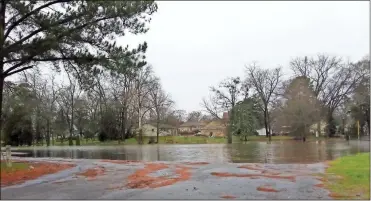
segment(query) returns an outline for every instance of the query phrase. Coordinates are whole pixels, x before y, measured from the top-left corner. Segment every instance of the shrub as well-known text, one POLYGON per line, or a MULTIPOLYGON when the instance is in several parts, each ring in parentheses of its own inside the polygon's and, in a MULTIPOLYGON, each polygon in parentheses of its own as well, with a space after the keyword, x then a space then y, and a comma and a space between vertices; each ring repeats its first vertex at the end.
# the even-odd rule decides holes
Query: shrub
POLYGON ((76 145, 79 146, 80 146, 80 140, 79 136, 76 136, 76 145))
POLYGON ((98 135, 98 140, 101 142, 103 142, 107 140, 108 138, 108 134, 104 131, 100 131, 98 135))

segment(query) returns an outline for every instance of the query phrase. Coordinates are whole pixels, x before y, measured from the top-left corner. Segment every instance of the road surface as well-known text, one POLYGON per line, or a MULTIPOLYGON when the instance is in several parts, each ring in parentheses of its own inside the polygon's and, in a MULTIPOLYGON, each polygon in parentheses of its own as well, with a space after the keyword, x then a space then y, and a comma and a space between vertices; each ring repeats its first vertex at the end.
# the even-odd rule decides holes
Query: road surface
POLYGON ((321 187, 321 183, 319 175, 325 171, 325 163, 307 164, 244 164, 238 163, 219 164, 172 162, 143 162, 111 161, 84 159, 31 158, 18 158, 20 159, 34 162, 41 161, 76 164, 75 167, 53 174, 42 176, 35 180, 27 181, 25 183, 1 188, 1 199, 331 199, 327 190, 321 187))

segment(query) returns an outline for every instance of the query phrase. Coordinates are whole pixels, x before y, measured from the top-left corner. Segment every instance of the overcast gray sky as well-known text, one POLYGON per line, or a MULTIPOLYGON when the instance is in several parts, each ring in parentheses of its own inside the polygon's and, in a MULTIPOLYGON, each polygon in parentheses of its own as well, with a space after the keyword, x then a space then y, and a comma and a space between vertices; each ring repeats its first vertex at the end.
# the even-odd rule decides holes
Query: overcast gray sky
POLYGON ((256 60, 263 68, 271 68, 282 65, 286 73, 290 73, 288 65, 290 59, 297 56, 314 55, 318 53, 325 53, 344 57, 351 60, 357 60, 369 53, 369 17, 369 2, 353 2, 349 1, 327 2, 316 1, 288 2, 257 2, 245 1, 231 2, 227 1, 207 2, 185 1, 174 2, 160 1, 158 5, 158 11, 153 17, 149 32, 142 36, 126 37, 122 40, 133 42, 146 40, 149 46, 148 53, 148 62, 153 65, 156 74, 161 78, 164 89, 171 95, 178 109, 183 109, 188 112, 202 109, 200 105, 201 99, 209 95, 209 87, 229 76, 244 76, 244 65, 256 60))
POLYGON ((291 58, 299 56, 311 56, 321 52, 355 61, 360 59, 369 53, 369 34, 370 27, 369 2, 344 1, 330 2, 317 1, 267 2, 238 1, 234 2, 226 1, 205 2, 187 1, 158 1, 158 12, 154 14, 148 33, 138 36, 126 36, 119 39, 118 43, 133 45, 133 47, 140 42, 147 41, 149 46, 147 54, 148 63, 152 64, 155 72, 161 79, 162 85, 176 103, 176 108, 190 112, 194 110, 203 110, 200 105, 202 98, 209 96, 209 87, 214 86, 227 77, 234 76, 244 77, 244 65, 256 61, 264 68, 272 68, 281 65, 287 75, 291 72, 288 65, 291 58))

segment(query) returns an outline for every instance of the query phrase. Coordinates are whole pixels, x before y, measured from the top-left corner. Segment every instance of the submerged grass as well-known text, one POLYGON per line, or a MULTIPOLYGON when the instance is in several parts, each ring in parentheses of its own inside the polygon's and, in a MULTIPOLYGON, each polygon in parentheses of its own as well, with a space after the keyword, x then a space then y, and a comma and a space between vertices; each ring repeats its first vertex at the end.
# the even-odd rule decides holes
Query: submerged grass
POLYGON ((349 196, 354 198, 365 199, 370 199, 370 153, 363 153, 355 155, 342 157, 335 160, 329 162, 329 167, 326 171, 326 180, 324 183, 326 188, 327 188, 333 193, 329 194, 334 198, 339 199, 349 198, 349 196), (338 177, 335 179, 331 179, 328 175, 335 175, 338 177))
MULTIPOLYGON (((227 144, 227 137, 215 137, 193 136, 159 136, 159 144, 227 144)), ((138 144, 137 138, 129 138, 124 141, 112 140, 101 142, 97 139, 90 140, 80 139, 80 146, 111 146, 130 145, 134 145, 138 144)), ((272 136, 271 139, 273 141, 278 141, 293 140, 293 136, 272 136)), ((266 141, 269 139, 265 136, 249 136, 247 141, 266 141)), ((60 140, 56 140, 50 145, 59 146, 70 146, 67 139, 63 141, 63 144, 60 140)), ((244 142, 238 137, 233 135, 233 143, 239 143, 244 142)), ((308 136, 307 141, 316 140, 320 140, 323 138, 309 137, 308 136)), ((148 136, 143 137, 144 144, 148 144, 149 140, 148 136)), ((30 147, 26 146, 20 146, 16 148, 19 149, 25 148, 26 149, 30 147)), ((42 144, 32 145, 34 146, 46 146, 45 142, 42 144)), ((75 145, 75 140, 74 143, 75 145)))
POLYGON ((52 174, 66 169, 74 167, 76 165, 71 164, 49 163, 44 163, 40 162, 36 163, 24 162, 13 162, 11 168, 7 167, 5 161, 1 161, 1 187, 13 185, 22 183, 28 180, 32 180, 44 175, 48 174, 52 174))
POLYGON ((5 173, 18 171, 20 170, 24 170, 29 168, 29 165, 27 163, 19 162, 12 162, 12 166, 10 167, 8 167, 5 161, 1 161, 1 172, 7 172, 5 173))

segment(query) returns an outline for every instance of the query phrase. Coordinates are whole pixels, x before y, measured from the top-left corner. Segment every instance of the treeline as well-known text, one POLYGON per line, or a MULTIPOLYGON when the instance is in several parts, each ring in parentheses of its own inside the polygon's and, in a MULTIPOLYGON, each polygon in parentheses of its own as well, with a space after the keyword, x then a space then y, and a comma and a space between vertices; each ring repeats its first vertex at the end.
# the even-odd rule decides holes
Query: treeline
POLYGON ((16 82, 6 82, 4 90, 4 107, 3 112, 4 120, 3 140, 7 143, 15 146, 35 143, 40 144, 44 142, 48 145, 55 140, 67 141, 72 145, 74 139, 78 146, 80 138, 90 139, 97 138, 101 141, 110 140, 116 140, 123 141, 128 138, 134 137, 136 129, 146 122, 166 122, 170 124, 179 124, 176 113, 172 108, 173 103, 168 95, 163 90, 151 67, 143 66, 137 68, 130 73, 108 73, 102 72, 95 76, 91 83, 81 83, 67 72, 65 77, 69 78, 66 84, 57 80, 54 72, 50 76, 42 75, 37 68, 24 72, 16 82), (87 88, 82 88, 83 84, 87 88))
POLYGON ((304 137, 310 133, 321 133, 323 126, 327 137, 333 137, 337 133, 341 134, 356 135, 358 120, 360 125, 360 135, 369 135, 370 131, 370 60, 368 56, 360 61, 352 62, 345 61, 343 58, 322 54, 315 57, 300 57, 292 60, 289 65, 292 76, 288 79, 284 79, 284 74, 281 67, 270 69, 264 69, 256 63, 245 66, 246 74, 243 78, 238 77, 228 78, 220 83, 218 87, 210 87, 213 94, 209 99, 204 99, 202 105, 214 117, 219 118, 222 111, 230 111, 229 134, 229 143, 233 135, 247 136, 252 134, 256 129, 260 129, 263 125, 266 130, 266 136, 270 138, 273 132, 283 132, 300 137, 304 137))
POLYGON ((172 101, 162 88, 159 80, 155 75, 146 60, 147 43, 145 42, 132 49, 117 44, 117 40, 128 34, 142 34, 148 32, 148 24, 153 13, 157 11, 157 4, 153 1, 69 1, 0 1, 0 57, 0 128, 2 140, 5 144, 18 145, 29 145, 33 143, 45 143, 49 146, 55 139, 66 140, 71 146, 74 139, 78 145, 81 137, 88 139, 97 137, 102 141, 109 139, 124 140, 132 136, 141 128, 142 123, 151 120, 158 123, 160 119, 165 122, 177 122, 177 111, 171 111, 172 101), (61 74, 68 80, 61 83, 57 78, 56 74, 61 74), (43 75, 44 69, 52 70, 50 75, 43 75), (11 76, 16 76, 15 82, 7 79, 11 76))

